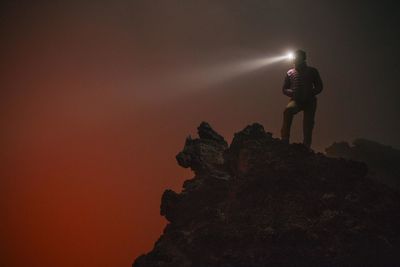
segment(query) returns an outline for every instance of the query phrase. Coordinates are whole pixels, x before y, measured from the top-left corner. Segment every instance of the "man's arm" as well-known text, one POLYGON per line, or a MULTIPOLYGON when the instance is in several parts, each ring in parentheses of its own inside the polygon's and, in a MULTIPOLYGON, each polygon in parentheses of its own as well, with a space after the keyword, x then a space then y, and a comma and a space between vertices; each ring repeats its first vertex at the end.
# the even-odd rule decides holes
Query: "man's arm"
POLYGON ((314 95, 316 95, 320 93, 323 89, 323 83, 321 78, 317 69, 315 69, 314 86, 314 95))
POLYGON ((283 94, 287 96, 292 97, 293 95, 293 90, 291 89, 291 85, 289 76, 287 73, 284 80, 284 83, 282 89, 283 94))

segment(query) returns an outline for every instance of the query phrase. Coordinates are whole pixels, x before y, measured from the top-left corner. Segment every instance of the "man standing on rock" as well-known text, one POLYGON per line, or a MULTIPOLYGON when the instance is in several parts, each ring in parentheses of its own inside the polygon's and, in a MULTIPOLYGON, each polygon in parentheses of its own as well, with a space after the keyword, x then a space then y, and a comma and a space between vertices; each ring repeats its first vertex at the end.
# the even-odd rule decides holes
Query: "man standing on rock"
POLYGON ((283 93, 291 98, 284 111, 283 118, 283 123, 281 131, 281 137, 284 142, 289 143, 291 125, 294 115, 300 111, 303 111, 303 144, 308 147, 311 147, 312 137, 312 132, 314 125, 314 120, 317 103, 316 95, 320 93, 323 88, 323 84, 317 69, 307 65, 306 60, 306 52, 302 50, 298 50, 294 52, 294 67, 287 72, 282 89, 283 93))

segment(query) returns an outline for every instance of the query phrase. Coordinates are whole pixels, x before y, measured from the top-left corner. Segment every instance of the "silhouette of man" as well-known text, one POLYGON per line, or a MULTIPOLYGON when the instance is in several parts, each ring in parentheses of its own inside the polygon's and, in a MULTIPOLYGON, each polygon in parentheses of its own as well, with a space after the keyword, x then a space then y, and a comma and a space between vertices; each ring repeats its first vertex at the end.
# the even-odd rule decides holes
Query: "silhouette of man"
POLYGON ((306 60, 306 52, 302 50, 298 50, 294 52, 294 68, 288 70, 284 80, 283 88, 282 89, 283 93, 291 98, 283 113, 283 123, 281 131, 281 137, 284 142, 289 143, 290 134, 290 130, 293 118, 296 113, 303 111, 303 144, 310 148, 312 140, 312 132, 314 125, 314 120, 317 104, 317 100, 316 95, 320 93, 323 88, 323 84, 317 69, 307 65, 306 60))

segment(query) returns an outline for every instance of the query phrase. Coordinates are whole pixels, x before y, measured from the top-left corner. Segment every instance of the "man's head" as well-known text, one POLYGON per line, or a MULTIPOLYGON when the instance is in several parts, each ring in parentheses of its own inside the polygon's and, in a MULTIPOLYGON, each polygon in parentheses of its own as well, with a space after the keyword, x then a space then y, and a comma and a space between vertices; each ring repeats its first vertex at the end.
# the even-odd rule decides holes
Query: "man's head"
POLYGON ((302 50, 299 49, 294 52, 294 63, 295 65, 299 65, 305 62, 306 58, 306 52, 302 50))

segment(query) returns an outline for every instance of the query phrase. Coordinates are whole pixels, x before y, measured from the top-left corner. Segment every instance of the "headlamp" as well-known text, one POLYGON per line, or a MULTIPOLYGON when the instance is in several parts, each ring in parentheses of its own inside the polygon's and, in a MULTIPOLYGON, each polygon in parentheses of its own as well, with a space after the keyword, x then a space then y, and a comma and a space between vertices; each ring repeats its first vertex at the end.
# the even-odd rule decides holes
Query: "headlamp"
POLYGON ((294 60, 295 58, 295 54, 293 52, 289 52, 286 56, 287 59, 290 60, 294 60))

